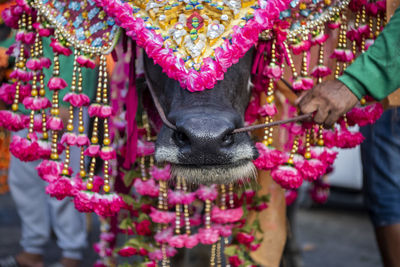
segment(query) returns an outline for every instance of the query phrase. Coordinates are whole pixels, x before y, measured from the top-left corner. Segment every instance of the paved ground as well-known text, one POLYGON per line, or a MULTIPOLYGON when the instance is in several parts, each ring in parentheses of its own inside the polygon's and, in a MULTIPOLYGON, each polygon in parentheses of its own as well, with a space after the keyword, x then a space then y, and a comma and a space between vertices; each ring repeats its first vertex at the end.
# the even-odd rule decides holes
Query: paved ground
MULTIPOLYGON (((15 206, 10 195, 6 194, 7 195, 0 195, 0 257, 4 257, 10 255, 16 255, 21 249, 19 245, 20 231, 20 221, 15 209, 15 206)), ((90 245, 85 252, 85 258, 82 266, 87 267, 92 266, 96 259, 96 255, 91 248, 93 243, 97 242, 98 236, 99 222, 94 218, 92 225, 92 230, 89 234, 89 239, 90 245)), ((54 240, 46 246, 47 255, 46 253, 45 258, 46 266, 50 265, 57 262, 61 256, 61 252, 54 240)))
MULTIPOLYGON (((299 211, 297 219, 298 225, 297 230, 299 242, 303 249, 304 267, 377 267, 381 266, 377 249, 375 243, 372 230, 365 212, 358 203, 354 205, 344 204, 336 201, 323 208, 319 207, 303 208, 299 211)), ((0 195, 0 257, 16 254, 20 250, 18 242, 20 236, 19 223, 19 219, 15 211, 13 203, 9 195, 0 195)), ((46 263, 52 263, 56 261, 60 255, 60 252, 53 241, 47 248, 49 254, 46 258, 46 263)), ((84 267, 90 267, 95 259, 95 255, 89 248, 86 253, 84 267)), ((93 230, 90 236, 92 244, 96 238, 98 223, 95 219, 93 230)))
POLYGON ((303 249, 303 259, 305 267, 377 267, 382 266, 378 250, 373 233, 373 229, 362 203, 362 199, 360 194, 346 194, 333 192, 328 203, 323 206, 313 207, 305 209, 301 209, 297 218, 297 232, 300 245, 303 249))

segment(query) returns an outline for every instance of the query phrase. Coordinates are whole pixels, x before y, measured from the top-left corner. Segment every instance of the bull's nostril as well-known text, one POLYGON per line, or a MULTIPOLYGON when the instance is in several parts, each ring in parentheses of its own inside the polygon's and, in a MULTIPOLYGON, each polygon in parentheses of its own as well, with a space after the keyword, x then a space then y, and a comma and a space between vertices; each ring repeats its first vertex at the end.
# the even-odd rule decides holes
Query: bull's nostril
POLYGON ((174 134, 174 139, 177 145, 180 146, 184 146, 189 144, 189 139, 186 134, 180 131, 175 131, 174 134))
POLYGON ((234 137, 233 134, 227 134, 223 137, 221 145, 227 147, 225 146, 229 146, 232 145, 234 141, 234 137))

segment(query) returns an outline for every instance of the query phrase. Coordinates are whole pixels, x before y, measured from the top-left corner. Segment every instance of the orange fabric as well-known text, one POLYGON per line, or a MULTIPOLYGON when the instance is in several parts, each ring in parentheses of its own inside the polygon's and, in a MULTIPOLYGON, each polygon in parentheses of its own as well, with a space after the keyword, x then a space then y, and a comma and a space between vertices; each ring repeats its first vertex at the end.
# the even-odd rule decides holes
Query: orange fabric
POLYGON ((112 54, 108 54, 106 57, 107 68, 107 72, 109 76, 111 76, 113 72, 115 66, 115 62, 111 55, 112 54))
MULTIPOLYGON (((272 267, 278 267, 280 263, 287 235, 286 223, 286 205, 284 191, 278 184, 273 181, 269 171, 258 171, 258 183, 261 187, 258 193, 263 195, 268 194, 270 195, 270 200, 268 204, 268 208, 258 213, 261 228, 263 231, 262 235, 263 241, 257 251, 251 253, 251 256, 255 262, 263 266, 272 267)), ((274 147, 280 148, 284 141, 284 136, 280 135, 278 129, 274 128, 274 147)), ((278 114, 283 114, 285 107, 279 100, 279 94, 277 94, 276 103, 278 114)), ((265 131, 261 130, 255 133, 260 141, 261 141, 265 131)), ((254 211, 249 214, 249 221, 254 220, 257 215, 254 211)), ((261 98, 261 105, 265 104, 265 94, 261 98)), ((273 118, 277 120, 281 118, 273 118)))

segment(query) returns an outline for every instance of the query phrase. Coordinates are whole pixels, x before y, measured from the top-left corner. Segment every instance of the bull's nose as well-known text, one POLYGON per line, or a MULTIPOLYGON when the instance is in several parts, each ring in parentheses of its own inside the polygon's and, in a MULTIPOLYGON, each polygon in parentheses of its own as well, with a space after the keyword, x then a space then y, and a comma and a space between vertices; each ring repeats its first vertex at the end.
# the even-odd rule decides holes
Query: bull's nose
POLYGON ((203 153, 207 150, 207 153, 217 154, 221 152, 221 149, 226 149, 234 144, 234 136, 232 133, 235 127, 234 122, 226 118, 210 116, 201 116, 193 115, 191 116, 185 116, 181 119, 176 121, 177 130, 173 133, 173 139, 177 146, 182 149, 182 153, 203 153))
POLYGON ((157 162, 168 162, 180 165, 193 166, 218 166, 233 164, 241 164, 246 161, 250 161, 256 157, 257 153, 248 134, 242 133, 232 134, 234 129, 241 126, 243 122, 241 117, 238 113, 227 110, 218 110, 203 107, 199 108, 192 107, 189 109, 182 109, 169 114, 168 118, 177 128, 175 131, 164 126, 159 133, 156 144, 156 150, 155 157, 157 162))

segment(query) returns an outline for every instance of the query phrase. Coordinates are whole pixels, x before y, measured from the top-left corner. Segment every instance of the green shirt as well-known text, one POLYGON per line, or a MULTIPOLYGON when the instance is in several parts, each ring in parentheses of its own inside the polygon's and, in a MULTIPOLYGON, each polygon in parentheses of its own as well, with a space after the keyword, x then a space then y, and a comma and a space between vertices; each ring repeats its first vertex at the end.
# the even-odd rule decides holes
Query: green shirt
POLYGON ((381 100, 400 87, 400 8, 398 8, 388 24, 375 41, 364 54, 360 55, 345 71, 343 75, 338 79, 343 83, 360 99, 365 95, 369 95, 377 100, 381 100))
MULTIPOLYGON (((59 91, 59 96, 61 106, 69 106, 69 103, 62 101, 65 94, 69 92, 70 87, 72 80, 73 64, 74 58, 73 54, 67 57, 62 55, 59 56, 60 69, 60 73, 59 77, 65 80, 69 86, 59 91)), ((95 69, 82 68, 82 79, 83 77, 82 85, 83 93, 89 96, 90 99, 93 99, 96 90, 97 78, 97 70, 95 69)), ((46 94, 46 97, 51 100, 52 98, 53 92, 48 89, 47 84, 49 80, 52 76, 53 70, 53 63, 49 69, 43 69, 46 94)), ((43 52, 44 56, 50 58, 53 62, 54 54, 52 48, 49 46, 51 42, 50 38, 43 38, 43 52)))

